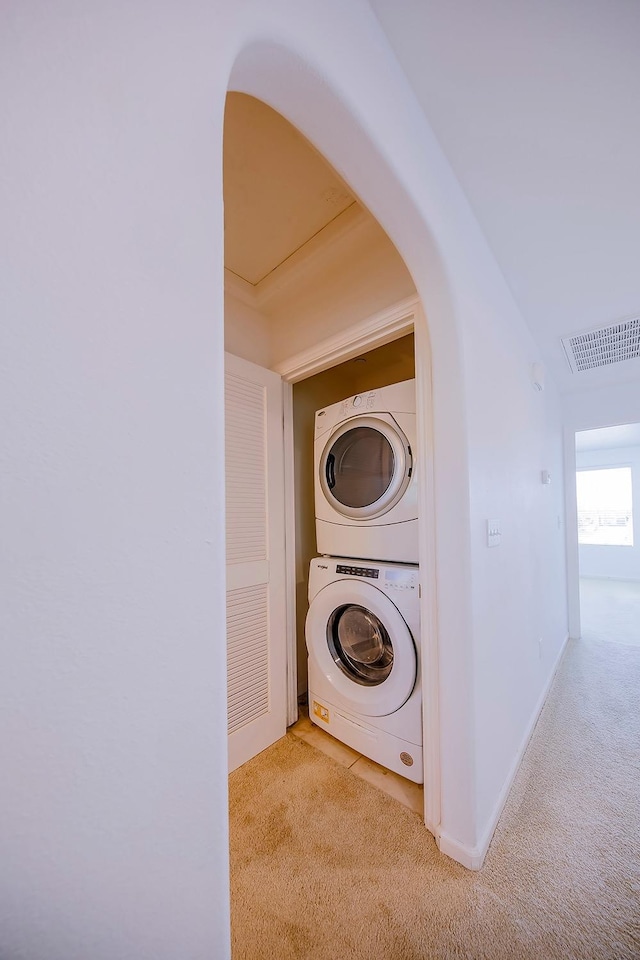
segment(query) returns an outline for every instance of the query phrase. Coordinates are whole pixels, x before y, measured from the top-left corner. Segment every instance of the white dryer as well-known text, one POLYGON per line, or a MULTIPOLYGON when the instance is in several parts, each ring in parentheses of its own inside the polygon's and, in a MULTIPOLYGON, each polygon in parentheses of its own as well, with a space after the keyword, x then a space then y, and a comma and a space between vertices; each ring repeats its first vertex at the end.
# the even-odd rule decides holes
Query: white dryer
POLYGON ((314 449, 315 471, 315 511, 318 554, 410 563, 418 563, 418 515, 416 461, 416 419, 415 380, 409 380, 350 397, 316 412, 314 449))
POLYGON ((419 610, 419 571, 416 565, 386 564, 321 557, 311 561, 309 583, 310 605, 306 621, 309 683, 309 716, 314 723, 363 755, 417 783, 423 783, 422 730, 422 703, 420 673, 419 610))

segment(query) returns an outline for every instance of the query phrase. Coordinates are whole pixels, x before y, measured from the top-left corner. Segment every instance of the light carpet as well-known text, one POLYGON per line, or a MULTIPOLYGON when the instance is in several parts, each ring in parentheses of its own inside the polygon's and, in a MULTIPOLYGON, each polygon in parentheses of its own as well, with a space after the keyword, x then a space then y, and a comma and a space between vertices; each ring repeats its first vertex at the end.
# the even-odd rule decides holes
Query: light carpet
POLYGON ((640 645, 640 582, 590 578, 580 578, 580 599, 582 634, 586 639, 597 638, 633 645, 640 645))
POLYGON ((233 960, 308 958, 315 960, 430 960, 457 958, 469 960, 636 960, 640 955, 640 833, 639 829, 640 647, 593 640, 571 642, 509 797, 482 870, 473 874, 441 854, 417 815, 291 734, 230 775, 233 960))

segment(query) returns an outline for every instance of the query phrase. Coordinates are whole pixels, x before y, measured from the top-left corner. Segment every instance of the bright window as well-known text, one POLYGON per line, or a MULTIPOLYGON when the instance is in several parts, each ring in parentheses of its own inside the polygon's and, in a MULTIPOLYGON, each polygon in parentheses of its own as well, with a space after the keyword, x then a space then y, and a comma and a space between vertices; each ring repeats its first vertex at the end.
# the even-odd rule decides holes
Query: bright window
POLYGON ((580 544, 586 544, 620 546, 633 546, 632 493, 631 467, 617 467, 615 468, 581 470, 577 472, 578 539, 580 544))

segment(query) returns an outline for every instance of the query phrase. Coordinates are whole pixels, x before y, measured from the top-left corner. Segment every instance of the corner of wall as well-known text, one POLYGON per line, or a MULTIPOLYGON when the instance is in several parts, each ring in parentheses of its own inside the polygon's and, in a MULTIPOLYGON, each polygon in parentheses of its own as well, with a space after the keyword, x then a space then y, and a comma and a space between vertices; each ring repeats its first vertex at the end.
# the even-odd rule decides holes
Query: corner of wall
POLYGON ((567 648, 569 636, 565 635, 558 654, 553 663, 541 694, 532 712, 517 752, 514 758, 496 802, 492 813, 482 831, 479 843, 472 849, 461 847, 460 852, 470 861, 459 860, 471 869, 480 869, 487 853, 492 839, 506 805, 509 795, 519 771, 527 749, 557 673, 567 648))

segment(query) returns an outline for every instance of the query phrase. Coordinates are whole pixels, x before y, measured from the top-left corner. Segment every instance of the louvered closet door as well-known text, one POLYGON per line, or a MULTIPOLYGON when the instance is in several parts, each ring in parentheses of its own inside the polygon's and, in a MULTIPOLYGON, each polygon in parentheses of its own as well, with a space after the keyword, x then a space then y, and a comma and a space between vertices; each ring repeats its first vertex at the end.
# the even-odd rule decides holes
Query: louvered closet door
POLYGON ((284 550, 284 470, 282 386, 280 377, 270 371, 226 353, 225 373, 227 572, 227 637, 229 769, 233 770, 284 735, 286 731, 285 559, 284 550))

